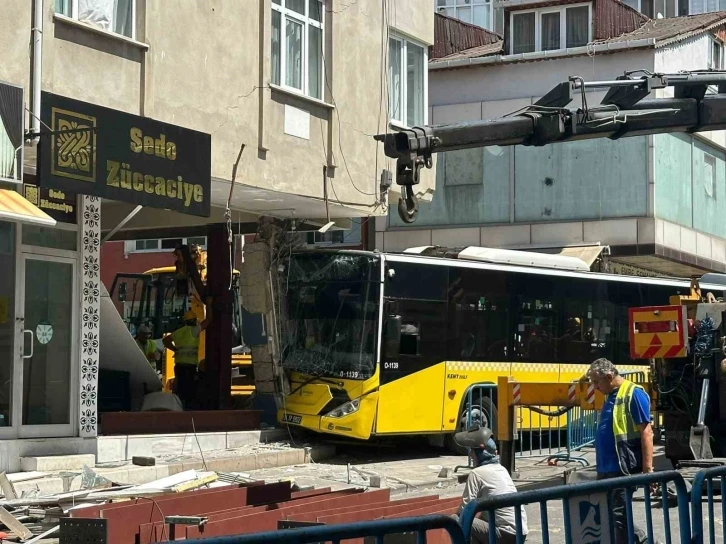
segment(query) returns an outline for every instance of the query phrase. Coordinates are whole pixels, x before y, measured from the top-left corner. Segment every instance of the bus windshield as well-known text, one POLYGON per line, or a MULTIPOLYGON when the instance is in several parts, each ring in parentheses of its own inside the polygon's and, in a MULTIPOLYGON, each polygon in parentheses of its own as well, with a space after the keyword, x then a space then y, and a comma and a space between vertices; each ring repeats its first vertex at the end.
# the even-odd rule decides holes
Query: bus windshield
POLYGON ((283 333, 283 368, 307 374, 352 379, 367 379, 375 373, 380 285, 380 263, 377 258, 369 255, 320 252, 295 254, 291 257, 287 279, 287 313, 283 333))

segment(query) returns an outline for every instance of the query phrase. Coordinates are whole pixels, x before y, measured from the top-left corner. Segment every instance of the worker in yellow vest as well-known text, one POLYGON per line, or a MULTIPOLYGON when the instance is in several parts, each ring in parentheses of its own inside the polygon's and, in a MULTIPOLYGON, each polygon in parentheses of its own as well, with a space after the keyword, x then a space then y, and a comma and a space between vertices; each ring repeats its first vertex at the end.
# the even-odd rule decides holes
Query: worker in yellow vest
POLYGON ((199 362, 199 336, 207 327, 211 319, 211 310, 208 306, 206 319, 199 323, 194 312, 190 310, 184 314, 184 325, 163 339, 164 346, 174 352, 175 363, 174 367, 175 381, 175 393, 180 399, 184 408, 189 409, 195 404, 199 362))
POLYGON ((152 333, 150 328, 146 325, 142 325, 137 329, 137 334, 135 339, 137 344, 144 354, 150 364, 155 371, 160 371, 159 364, 161 360, 160 353, 156 346, 156 344, 152 338, 151 340, 152 333))

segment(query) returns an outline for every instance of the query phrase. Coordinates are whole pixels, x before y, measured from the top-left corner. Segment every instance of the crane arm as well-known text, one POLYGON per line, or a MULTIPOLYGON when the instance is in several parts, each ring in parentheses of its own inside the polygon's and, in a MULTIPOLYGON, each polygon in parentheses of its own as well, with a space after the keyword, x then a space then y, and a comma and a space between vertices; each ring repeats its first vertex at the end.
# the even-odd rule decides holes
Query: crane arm
POLYGON ((615 80, 587 82, 582 78, 574 76, 556 86, 535 104, 501 118, 463 123, 416 127, 374 136, 376 140, 383 143, 385 155, 396 160, 396 183, 402 187, 398 213, 404 222, 411 223, 416 220, 418 204, 412 187, 420 182, 420 169, 433 166, 432 154, 476 147, 521 145, 541 146, 553 143, 599 138, 616 139, 641 135, 680 132, 696 132, 726 129, 726 72, 715 71, 668 74, 653 74, 641 70, 626 73, 615 80), (609 89, 599 106, 590 107, 587 103, 586 90, 609 89), (646 98, 653 90, 673 87, 673 98, 646 98), (582 102, 579 108, 571 110, 568 106, 579 92, 582 102), (709 87, 717 87, 718 94, 706 94, 709 87), (634 73, 645 73, 635 78, 634 73))

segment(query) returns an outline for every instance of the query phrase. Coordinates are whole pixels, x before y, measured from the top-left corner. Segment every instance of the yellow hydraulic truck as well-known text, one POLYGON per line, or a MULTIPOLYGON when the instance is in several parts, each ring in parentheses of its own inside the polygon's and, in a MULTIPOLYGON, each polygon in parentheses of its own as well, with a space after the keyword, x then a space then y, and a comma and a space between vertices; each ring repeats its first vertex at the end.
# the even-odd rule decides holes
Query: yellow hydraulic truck
MULTIPOLYGON (((161 267, 148 270, 142 274, 116 274, 110 294, 133 336, 142 324, 152 329, 152 337, 162 351, 161 377, 164 391, 172 391, 174 376, 174 352, 163 348, 162 338, 182 326, 184 313, 191 309, 201 323, 205 316, 205 306, 198 293, 193 274, 189 273, 182 254, 177 249, 175 266, 161 267)), ((234 351, 232 355, 232 396, 237 397, 249 397, 255 390, 251 357, 242 337, 242 310, 239 300, 239 271, 233 270, 234 307, 233 320, 234 351)), ((206 251, 191 249, 190 254, 197 268, 199 281, 206 285, 206 251)), ((200 362, 205 358, 205 332, 200 335, 199 352, 200 362)))
MULTIPOLYGON (((703 467, 726 464, 726 303, 723 295, 726 288, 726 274, 708 274, 692 280, 690 296, 671 296, 669 305, 630 308, 629 315, 631 359, 650 359, 650 374, 637 379, 651 395, 653 411, 665 435, 665 455, 676 468, 703 467)), ((518 383, 507 375, 498 380, 498 411, 497 430, 503 466, 514 471, 515 445, 517 434, 515 411, 517 406, 542 407, 546 406, 579 407, 585 410, 600 409, 603 397, 584 379, 570 383, 518 383)))

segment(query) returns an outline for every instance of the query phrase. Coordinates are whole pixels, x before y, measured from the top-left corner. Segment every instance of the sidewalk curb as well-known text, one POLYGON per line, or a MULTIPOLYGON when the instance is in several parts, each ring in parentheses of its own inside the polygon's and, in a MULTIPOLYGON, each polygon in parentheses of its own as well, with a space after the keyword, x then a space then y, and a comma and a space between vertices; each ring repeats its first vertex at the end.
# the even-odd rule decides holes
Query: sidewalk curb
MULTIPOLYGON (((206 470, 204 461, 191 459, 153 466, 138 466, 132 465, 116 468, 108 468, 98 467, 94 469, 97 474, 116 483, 138 485, 190 470, 222 472, 246 472, 258 469, 281 467, 319 462, 334 456, 336 452, 335 447, 330 445, 315 445, 310 447, 280 450, 220 458, 213 458, 206 461, 206 470)), ((50 495, 79 490, 81 486, 82 476, 74 472, 64 476, 58 475, 15 483, 15 487, 19 496, 37 491, 42 495, 50 495)))

